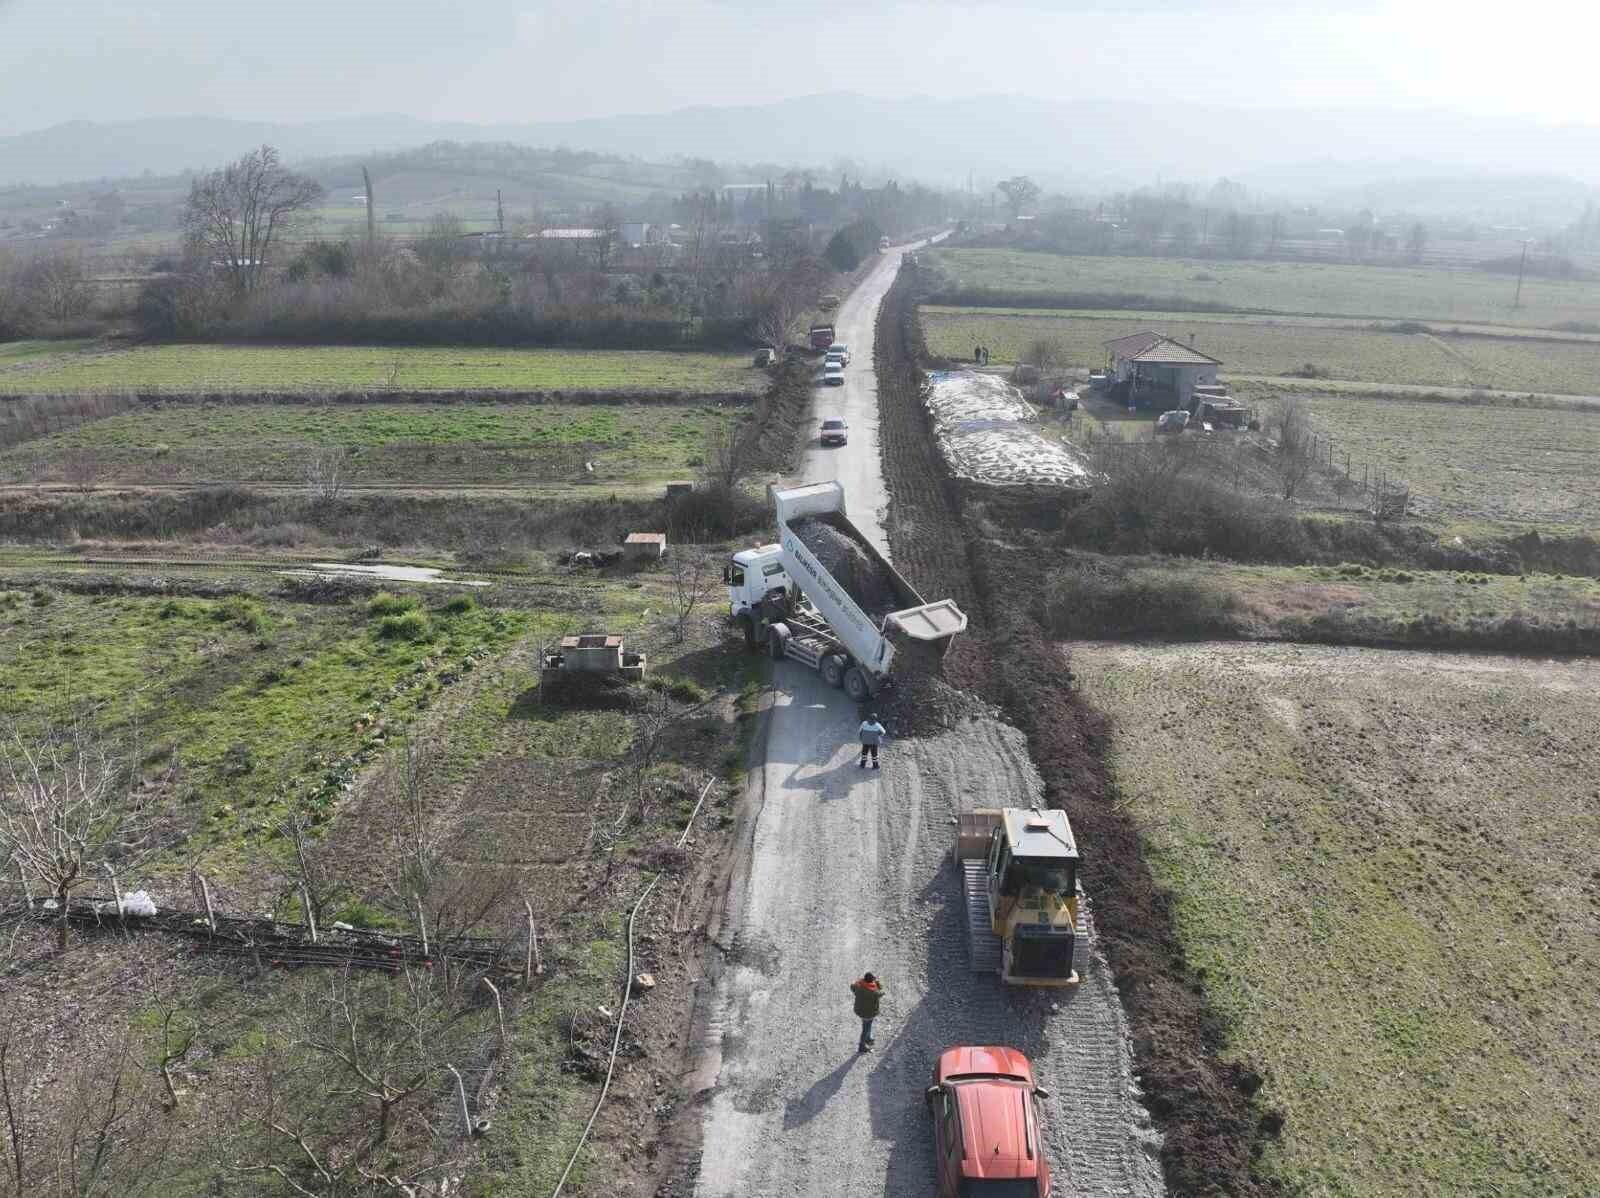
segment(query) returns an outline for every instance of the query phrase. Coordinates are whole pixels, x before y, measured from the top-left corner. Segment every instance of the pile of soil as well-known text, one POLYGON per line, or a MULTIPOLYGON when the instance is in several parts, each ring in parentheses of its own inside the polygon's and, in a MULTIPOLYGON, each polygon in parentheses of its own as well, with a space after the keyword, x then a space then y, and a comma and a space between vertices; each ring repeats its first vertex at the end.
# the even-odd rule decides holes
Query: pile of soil
POLYGON ((901 602, 891 574, 865 547, 835 525, 820 517, 801 517, 788 526, 873 621, 880 622, 886 615, 907 605, 901 602))

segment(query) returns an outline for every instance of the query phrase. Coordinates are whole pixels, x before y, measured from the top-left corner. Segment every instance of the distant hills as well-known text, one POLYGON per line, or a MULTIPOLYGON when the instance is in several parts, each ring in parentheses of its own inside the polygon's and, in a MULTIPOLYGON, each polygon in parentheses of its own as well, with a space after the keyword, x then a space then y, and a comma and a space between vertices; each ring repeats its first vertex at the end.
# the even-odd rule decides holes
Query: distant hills
POLYGON ((1463 179, 1477 173, 1519 177, 1542 196, 1544 179, 1567 190, 1600 184, 1600 128, 1421 111, 1234 109, 1146 104, 1122 100, 1055 102, 1019 96, 884 99, 837 93, 738 107, 702 107, 565 122, 480 124, 428 121, 402 116, 371 116, 298 124, 239 121, 203 116, 102 123, 76 122, 0 139, 0 186, 181 172, 215 166, 264 141, 296 160, 393 151, 441 140, 563 147, 663 161, 677 157, 805 166, 827 175, 843 164, 872 175, 891 173, 935 183, 988 185, 997 178, 1025 171, 1053 187, 1100 189, 1169 180, 1207 181, 1226 176, 1258 188, 1299 194, 1347 192, 1391 180, 1463 179))

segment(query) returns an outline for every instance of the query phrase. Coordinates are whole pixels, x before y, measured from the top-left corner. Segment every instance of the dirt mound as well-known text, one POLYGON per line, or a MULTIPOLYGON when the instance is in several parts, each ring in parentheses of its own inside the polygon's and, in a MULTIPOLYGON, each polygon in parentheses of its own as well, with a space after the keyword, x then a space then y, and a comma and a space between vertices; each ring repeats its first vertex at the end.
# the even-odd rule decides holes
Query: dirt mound
POLYGON ((891 574, 865 547, 831 523, 819 517, 803 517, 790 523, 789 527, 870 618, 879 623, 890 613, 908 605, 901 602, 891 574))

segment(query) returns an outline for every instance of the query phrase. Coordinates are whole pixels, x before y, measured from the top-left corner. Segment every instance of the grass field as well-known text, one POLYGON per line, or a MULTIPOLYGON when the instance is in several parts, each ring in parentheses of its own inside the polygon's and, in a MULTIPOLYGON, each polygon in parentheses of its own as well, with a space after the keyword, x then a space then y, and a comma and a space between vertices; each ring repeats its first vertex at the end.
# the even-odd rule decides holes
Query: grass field
POLYGON ((1072 665, 1089 699, 1114 721, 1110 767, 1122 801, 1141 829, 1152 870, 1174 896, 1177 927, 1190 962, 1229 1024, 1229 1051, 1262 1069, 1262 1099, 1287 1117, 1281 1138, 1262 1162, 1291 1192, 1312 1195, 1573 1195, 1600 1192, 1600 1014, 1591 997, 1600 958, 1593 845, 1600 833, 1599 780, 1590 732, 1600 717, 1600 666, 1491 657, 1294 646, 1138 646, 1072 645, 1072 665))
POLYGON ((995 362, 1022 362, 1035 342, 1043 338, 1059 345, 1076 368, 1100 368, 1105 362, 1104 341, 1151 328, 1188 343, 1223 362, 1222 375, 1288 376, 1313 365, 1323 378, 1379 384, 1407 384, 1462 388, 1479 387, 1526 392, 1600 394, 1600 344, 1580 340, 1534 341, 1381 332, 1368 328, 1259 321, 1190 320, 1180 315, 1161 320, 1139 313, 1088 316, 1057 311, 984 309, 926 306, 920 313, 931 352, 968 360, 975 345, 987 345, 995 362))
POLYGON ((1235 310, 1550 327, 1567 322, 1600 323, 1600 282, 1526 280, 1520 307, 1512 308, 1515 277, 1487 272, 1328 264, 1073 256, 990 249, 937 249, 926 255, 952 288, 979 288, 1038 293, 1112 293, 1144 295, 1158 302, 1221 304, 1235 310))
POLYGON ((1321 430, 1332 435, 1338 454, 1349 453, 1355 463, 1369 462, 1408 480, 1420 513, 1454 519, 1541 523, 1591 528, 1600 517, 1600 413, 1380 400, 1319 394, 1306 399, 1321 430))
POLYGON ((768 377, 743 355, 646 351, 532 350, 471 348, 291 347, 167 345, 126 349, 94 349, 47 364, 0 371, 0 393, 40 393, 131 390, 224 392, 389 390, 666 391, 707 394, 755 391, 765 386, 768 377))
POLYGON ((9 342, 0 342, 0 372, 6 367, 23 362, 29 362, 54 355, 75 353, 89 348, 95 344, 92 340, 77 339, 73 340, 29 340, 9 342))
POLYGON ((0 482, 71 481, 90 471, 95 482, 303 482, 312 452, 331 447, 342 451, 341 470, 350 483, 492 483, 535 486, 585 481, 639 483, 693 475, 704 451, 707 428, 730 417, 727 408, 654 402, 634 405, 482 404, 401 404, 339 405, 228 403, 170 406, 115 415, 0 453, 0 482), (595 464, 592 476, 583 469, 586 460, 595 464))

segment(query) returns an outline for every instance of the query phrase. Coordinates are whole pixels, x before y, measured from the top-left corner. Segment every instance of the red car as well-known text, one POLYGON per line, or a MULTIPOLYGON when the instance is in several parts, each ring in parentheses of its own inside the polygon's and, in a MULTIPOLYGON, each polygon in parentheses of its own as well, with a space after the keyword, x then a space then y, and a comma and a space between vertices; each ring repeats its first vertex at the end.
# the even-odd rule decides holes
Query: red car
POLYGON ((1031 1066, 1025 1054, 1009 1047, 953 1047, 940 1054, 926 1098, 934 1119, 939 1198, 1049 1198, 1051 1191, 1050 1169, 1042 1141, 1034 1098, 1049 1096, 1034 1084, 1031 1066))

